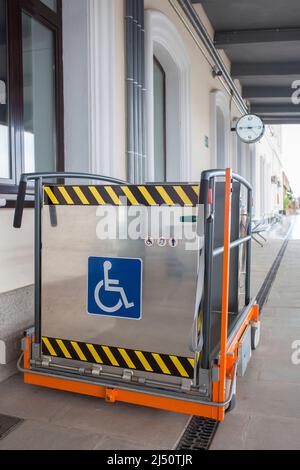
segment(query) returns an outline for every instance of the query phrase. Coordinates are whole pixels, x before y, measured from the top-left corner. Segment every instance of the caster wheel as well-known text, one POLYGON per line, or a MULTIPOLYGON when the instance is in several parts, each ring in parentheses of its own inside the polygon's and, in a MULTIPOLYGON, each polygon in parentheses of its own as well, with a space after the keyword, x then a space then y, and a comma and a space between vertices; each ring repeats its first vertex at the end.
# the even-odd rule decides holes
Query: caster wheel
POLYGON ((234 410, 236 406, 236 394, 233 394, 232 398, 226 410, 226 413, 228 413, 234 410))
POLYGON ((256 350, 258 348, 260 341, 260 335, 261 325, 260 321, 257 322, 252 324, 251 327, 251 346, 252 350, 256 350))

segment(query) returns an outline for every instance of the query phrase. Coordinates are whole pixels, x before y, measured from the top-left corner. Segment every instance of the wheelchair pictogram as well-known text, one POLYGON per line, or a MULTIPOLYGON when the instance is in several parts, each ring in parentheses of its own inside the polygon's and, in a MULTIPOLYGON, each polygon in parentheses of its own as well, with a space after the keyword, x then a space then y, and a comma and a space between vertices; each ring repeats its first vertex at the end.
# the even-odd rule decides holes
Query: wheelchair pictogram
POLYGON ((104 280, 100 281, 97 285, 95 291, 95 301, 99 308, 105 312, 110 313, 114 313, 120 310, 120 309, 124 303, 125 308, 128 309, 134 307, 134 302, 128 302, 126 294, 123 288, 119 286, 120 282, 119 280, 109 279, 109 272, 112 268, 112 263, 109 261, 105 261, 103 266, 104 270, 104 280), (111 307, 108 307, 101 302, 100 297, 100 292, 103 287, 106 292, 119 292, 121 297, 116 305, 111 307))
POLYGON ((140 319, 142 314, 141 309, 142 287, 142 261, 139 259, 115 258, 102 258, 90 257, 88 264, 88 313, 94 315, 103 315, 124 318, 140 319))

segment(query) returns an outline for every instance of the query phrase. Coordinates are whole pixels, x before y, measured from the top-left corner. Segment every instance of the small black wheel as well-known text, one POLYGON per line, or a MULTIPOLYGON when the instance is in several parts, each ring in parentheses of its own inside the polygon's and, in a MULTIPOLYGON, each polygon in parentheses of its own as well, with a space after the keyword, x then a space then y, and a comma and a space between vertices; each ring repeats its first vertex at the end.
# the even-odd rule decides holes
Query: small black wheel
POLYGON ((256 350, 258 348, 260 341, 260 321, 255 323, 251 326, 251 346, 252 350, 256 350))
POLYGON ((233 394, 232 398, 225 412, 228 413, 234 410, 236 406, 236 394, 233 394))

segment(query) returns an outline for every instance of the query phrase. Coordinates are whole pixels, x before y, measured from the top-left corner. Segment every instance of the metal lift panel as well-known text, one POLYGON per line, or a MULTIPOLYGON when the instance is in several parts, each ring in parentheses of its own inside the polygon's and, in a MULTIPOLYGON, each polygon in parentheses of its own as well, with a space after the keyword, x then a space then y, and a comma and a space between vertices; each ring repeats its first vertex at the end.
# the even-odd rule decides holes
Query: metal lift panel
MULTIPOLYGON (((167 380, 176 381, 183 378, 193 378, 195 353, 190 348, 195 309, 198 270, 199 266, 199 236, 191 249, 190 238, 196 234, 198 210, 198 187, 187 186, 176 191, 164 187, 159 193, 152 187, 148 187, 151 198, 148 202, 140 199, 137 194, 146 194, 143 190, 130 187, 133 204, 128 206, 116 195, 120 194, 117 187, 61 187, 53 186, 45 188, 45 203, 42 213, 42 298, 41 323, 43 342, 43 354, 59 362, 79 361, 98 364, 102 367, 128 369, 137 375, 153 373, 163 375, 167 380), (88 267, 90 258, 99 259, 110 259, 112 263, 117 259, 141 260, 142 270, 141 319, 122 318, 112 315, 93 315, 88 313, 88 267), (140 239, 122 239, 130 229, 129 221, 134 221, 134 215, 128 216, 128 210, 132 213, 140 210, 140 239), (49 216, 49 207, 56 212, 56 224, 51 223, 49 216), (149 222, 154 212, 161 210, 160 220, 155 216, 149 229, 149 222), (168 239, 161 236, 163 227, 172 234, 168 239), (177 238, 183 225, 185 231, 182 239, 177 238), (160 193, 169 204, 159 198, 160 193), (103 224, 106 216, 109 225, 103 224)), ((134 274, 128 271, 128 277, 134 274)))

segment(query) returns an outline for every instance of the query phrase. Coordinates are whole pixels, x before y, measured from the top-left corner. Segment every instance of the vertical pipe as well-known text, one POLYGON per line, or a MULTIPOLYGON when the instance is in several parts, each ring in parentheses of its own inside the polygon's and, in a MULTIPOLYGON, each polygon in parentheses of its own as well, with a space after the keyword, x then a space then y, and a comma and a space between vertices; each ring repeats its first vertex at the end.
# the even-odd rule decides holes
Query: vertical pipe
POLYGON ((211 313, 212 284, 213 264, 214 236, 214 226, 215 204, 215 178, 210 178, 207 190, 207 195, 205 195, 205 215, 206 219, 205 224, 205 272, 204 289, 203 312, 203 350, 201 362, 201 367, 204 369, 210 369, 210 361, 211 313), (208 213, 208 194, 211 190, 212 195, 211 208, 209 215, 208 213))
POLYGON ((134 100, 134 82, 133 59, 133 0, 126 0, 126 41, 127 63, 127 173, 128 181, 134 182, 134 100))
POLYGON ((35 258, 34 267, 35 289, 34 298, 35 296, 35 306, 34 310, 35 318, 35 343, 41 344, 41 250, 42 246, 41 241, 41 219, 42 197, 42 183, 40 178, 35 179, 35 258))
POLYGON ((144 112, 144 104, 145 84, 144 51, 144 0, 126 0, 127 38, 127 83, 127 102, 128 150, 128 178, 131 183, 142 183, 145 179, 145 170, 144 155, 145 151, 144 112))
POLYGON ((221 322, 220 351, 220 370, 219 393, 219 399, 220 403, 225 402, 226 390, 225 392, 226 384, 226 373, 227 351, 228 321, 229 288, 230 276, 230 250, 231 228, 231 200, 232 174, 231 169, 226 169, 225 194, 224 223, 224 250, 223 259, 222 282, 222 299, 221 322))
POLYGON ((146 177, 146 143, 145 138, 146 140, 145 123, 145 99, 146 95, 145 80, 145 9, 144 0, 140 0, 141 6, 141 75, 142 95, 141 99, 142 103, 142 114, 141 118, 142 124, 142 163, 143 161, 142 181, 144 184, 146 177))
POLYGON ((138 4, 139 0, 134 0, 133 3, 133 67, 134 89, 134 97, 133 101, 134 105, 134 182, 137 183, 138 181, 138 52, 137 43, 138 39, 137 16, 138 4))
POLYGON ((137 55, 138 59, 137 68, 137 83, 138 105, 137 115, 138 127, 138 147, 137 151, 138 155, 138 183, 142 183, 142 122, 142 89, 141 78, 142 70, 141 66, 142 62, 141 35, 141 18, 142 14, 141 7, 141 1, 139 0, 137 2, 137 55))
MULTIPOLYGON (((252 239, 250 239, 247 243, 246 266, 246 275, 245 298, 245 304, 248 306, 251 300, 251 269, 252 247, 252 239)), ((248 223, 247 236, 252 236, 252 210, 253 204, 252 193, 252 189, 248 189, 247 207, 248 211, 248 223)))

